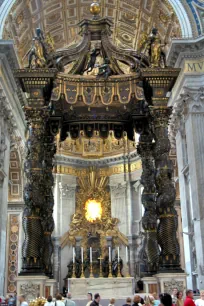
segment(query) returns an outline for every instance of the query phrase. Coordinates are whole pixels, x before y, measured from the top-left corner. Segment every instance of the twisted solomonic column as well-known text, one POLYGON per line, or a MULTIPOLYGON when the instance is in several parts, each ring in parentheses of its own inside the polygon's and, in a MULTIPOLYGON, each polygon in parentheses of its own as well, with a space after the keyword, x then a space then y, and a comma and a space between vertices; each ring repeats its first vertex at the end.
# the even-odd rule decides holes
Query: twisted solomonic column
POLYGON ((152 135, 147 131, 140 134, 139 144, 137 148, 138 154, 141 156, 143 172, 141 178, 141 183, 144 187, 142 195, 142 203, 145 209, 144 215, 142 218, 142 222, 143 228, 145 232, 144 246, 146 266, 146 270, 147 274, 152 274, 156 273, 158 267, 159 257, 159 249, 157 239, 157 225, 156 202, 156 194, 155 181, 154 172, 155 174, 154 165, 153 150, 152 135))
POLYGON ((168 136, 168 127, 169 117, 171 113, 171 108, 164 106, 153 106, 151 109, 151 113, 154 120, 154 130, 155 136, 154 155, 156 172, 155 175, 155 179, 157 196, 156 200, 157 214, 159 219, 158 232, 158 242, 161 248, 159 263, 159 271, 180 270, 180 249, 177 237, 178 217, 174 206, 176 197, 176 193, 172 178, 173 172, 173 164, 169 157, 170 143, 168 136))

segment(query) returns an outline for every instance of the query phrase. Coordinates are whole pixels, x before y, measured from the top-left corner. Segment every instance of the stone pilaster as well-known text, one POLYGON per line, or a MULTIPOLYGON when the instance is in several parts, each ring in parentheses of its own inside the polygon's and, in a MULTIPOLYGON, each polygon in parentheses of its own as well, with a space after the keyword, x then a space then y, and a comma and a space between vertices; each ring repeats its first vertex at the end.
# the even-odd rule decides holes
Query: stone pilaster
POLYGON ((192 89, 188 88, 184 88, 184 92, 181 97, 185 107, 183 113, 185 120, 186 145, 187 151, 189 174, 189 186, 190 190, 189 195, 190 200, 189 203, 189 209, 191 225, 187 234, 191 240, 191 251, 193 254, 192 264, 197 268, 194 272, 198 277, 198 282, 202 288, 204 281, 204 240, 203 236, 204 228, 204 223, 203 200, 204 195, 203 191, 204 177, 203 167, 204 161, 204 137, 203 139, 204 131, 204 88, 198 88, 192 89))
POLYGON ((143 171, 141 178, 141 183, 144 188, 142 194, 142 203, 145 210, 144 215, 142 218, 142 223, 144 231, 145 238, 144 239, 144 250, 146 266, 146 273, 153 274, 157 271, 159 258, 159 250, 157 238, 157 224, 156 201, 156 195, 155 180, 154 173, 155 175, 153 152, 153 142, 152 144, 153 137, 150 131, 148 131, 148 126, 140 135, 139 144, 137 149, 142 161, 142 165, 143 171))
POLYGON ((0 277, 0 295, 4 295, 5 270, 6 260, 6 238, 7 232, 6 234, 7 227, 6 229, 7 223, 7 209, 8 189, 9 171, 10 151, 11 137, 15 128, 12 112, 6 97, 2 89, 0 89, 0 251, 0 260, 1 264, 0 277))
POLYGON ((54 251, 53 254, 53 274, 55 281, 56 279, 57 285, 57 289, 60 290, 59 281, 60 283, 60 271, 61 267, 60 256, 61 249, 60 242, 60 238, 58 237, 54 237, 53 240, 54 251))

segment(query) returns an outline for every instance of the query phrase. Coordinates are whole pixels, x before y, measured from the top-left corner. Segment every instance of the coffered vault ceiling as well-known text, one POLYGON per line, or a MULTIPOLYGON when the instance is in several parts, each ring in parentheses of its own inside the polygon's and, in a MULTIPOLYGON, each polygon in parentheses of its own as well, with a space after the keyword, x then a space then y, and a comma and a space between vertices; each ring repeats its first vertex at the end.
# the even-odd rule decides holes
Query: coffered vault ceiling
MULTIPOLYGON (((16 49, 22 65, 22 61, 30 47, 35 28, 40 27, 45 33, 50 32, 54 39, 56 48, 62 48, 68 45, 76 43, 80 40, 78 22, 87 17, 91 18, 89 8, 92 1, 88 0, 17 0, 12 7, 9 14, 6 19, 3 34, 3 39, 14 39, 16 49)), ((177 17, 174 12, 172 7, 167 0, 100 0, 101 8, 101 16, 106 16, 111 18, 114 22, 113 33, 112 37, 115 44, 121 47, 137 49, 143 33, 150 33, 151 28, 154 26, 158 28, 164 42, 169 43, 170 39, 174 37, 181 37, 181 28, 177 17)))

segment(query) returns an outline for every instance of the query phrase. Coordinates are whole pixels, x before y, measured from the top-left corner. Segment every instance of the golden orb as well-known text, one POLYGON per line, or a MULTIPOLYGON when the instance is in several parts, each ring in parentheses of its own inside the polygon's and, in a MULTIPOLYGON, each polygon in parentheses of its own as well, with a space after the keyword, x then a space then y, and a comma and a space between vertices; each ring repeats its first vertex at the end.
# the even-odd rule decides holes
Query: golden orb
POLYGON ((98 2, 93 2, 90 6, 90 10, 91 14, 93 14, 95 16, 99 14, 101 10, 100 5, 98 2))

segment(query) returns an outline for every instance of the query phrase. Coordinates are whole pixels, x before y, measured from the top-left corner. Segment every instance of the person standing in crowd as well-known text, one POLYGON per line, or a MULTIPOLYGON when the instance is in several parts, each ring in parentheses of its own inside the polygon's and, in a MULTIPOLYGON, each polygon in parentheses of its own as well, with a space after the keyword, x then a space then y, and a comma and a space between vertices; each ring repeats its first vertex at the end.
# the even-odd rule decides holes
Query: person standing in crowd
POLYGON ((141 302, 140 304, 141 299, 139 295, 135 295, 133 299, 133 305, 131 306, 142 306, 141 302))
POLYGON ((176 306, 183 306, 184 304, 183 296, 183 292, 182 291, 178 291, 177 293, 177 297, 176 306))
POLYGON ((14 296, 10 295, 9 294, 8 305, 9 306, 16 306, 16 300, 14 296))
POLYGON ((195 305, 198 306, 204 306, 204 290, 200 290, 200 299, 198 299, 195 301, 195 305))
POLYGON ((19 303, 20 301, 20 306, 28 306, 28 302, 27 304, 25 295, 20 295, 18 298, 19 303))
POLYGON ((52 296, 48 296, 47 301, 44 306, 54 306, 54 305, 53 301, 52 296))
POLYGON ((195 306, 195 304, 193 298, 193 290, 187 290, 186 293, 186 298, 184 302, 184 306, 195 306))
POLYGON ((89 305, 92 306, 99 306, 99 303, 101 299, 99 293, 96 293, 94 296, 94 301, 89 305))
POLYGON ((131 306, 131 303, 132 301, 130 297, 129 296, 126 300, 126 304, 122 305, 125 306, 131 306))
POLYGON ((110 302, 108 306, 114 306, 115 302, 115 300, 116 299, 112 298, 111 297, 110 302))
POLYGON ((73 302, 71 294, 69 291, 67 294, 67 299, 65 301, 65 306, 76 306, 74 300, 73 302))
POLYGON ((172 296, 172 304, 176 305, 177 297, 178 289, 177 288, 173 288, 171 298, 172 296))
POLYGON ((155 291, 152 295, 154 298, 153 302, 154 304, 152 305, 156 306, 159 306, 160 305, 160 301, 157 293, 155 291))
POLYGON ((87 296, 88 302, 86 305, 86 306, 90 306, 92 302, 93 296, 91 292, 88 292, 87 296))
POLYGON ((162 306, 172 306, 172 298, 170 294, 166 293, 162 294, 160 294, 159 298, 160 296, 160 301, 162 306))
POLYGON ((65 306, 64 302, 62 302, 62 295, 61 294, 57 294, 56 296, 56 300, 54 304, 54 306, 65 306))

